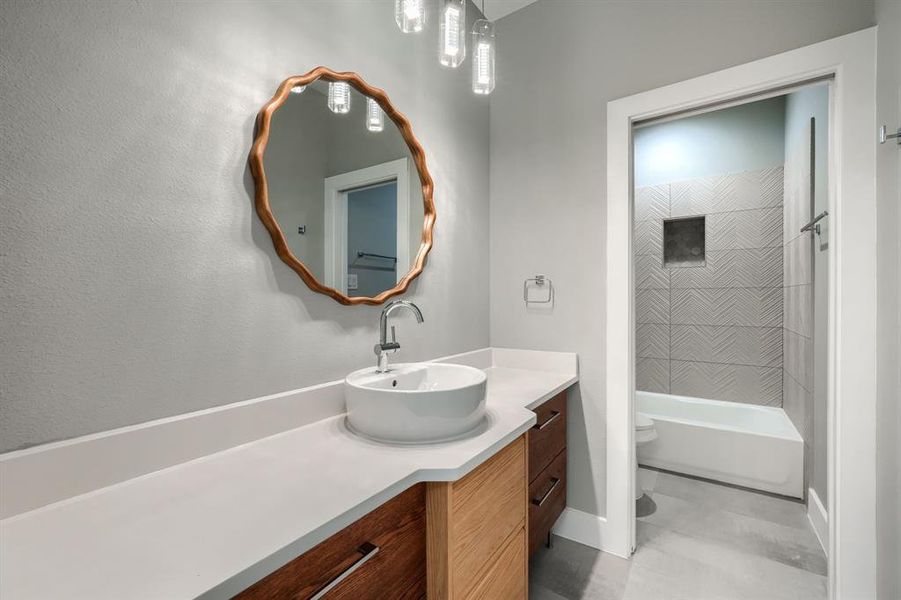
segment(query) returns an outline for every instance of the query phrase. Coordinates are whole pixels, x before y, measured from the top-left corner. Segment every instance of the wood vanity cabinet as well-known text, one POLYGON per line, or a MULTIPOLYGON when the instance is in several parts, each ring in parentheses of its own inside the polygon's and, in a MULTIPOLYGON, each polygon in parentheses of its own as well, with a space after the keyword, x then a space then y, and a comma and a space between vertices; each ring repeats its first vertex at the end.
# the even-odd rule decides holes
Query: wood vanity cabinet
POLYGON ((306 600, 322 593, 329 600, 418 600, 426 597, 426 533, 425 484, 418 484, 392 499, 236 596, 239 600, 306 600))
POLYGON ((525 435, 512 442, 463 478, 454 482, 427 483, 427 502, 428 600, 511 600, 527 598, 527 534, 528 450, 525 435))
POLYGON ((566 472, 566 392, 562 392, 537 409, 537 425, 457 481, 419 484, 410 488, 236 596, 240 600, 284 599, 371 600, 523 600, 527 599, 529 555, 541 544, 565 506, 566 472))
POLYGON ((528 555, 532 555, 547 537, 552 527, 566 506, 566 404, 567 394, 564 390, 540 406, 536 408, 537 424, 529 431, 529 500, 528 555))

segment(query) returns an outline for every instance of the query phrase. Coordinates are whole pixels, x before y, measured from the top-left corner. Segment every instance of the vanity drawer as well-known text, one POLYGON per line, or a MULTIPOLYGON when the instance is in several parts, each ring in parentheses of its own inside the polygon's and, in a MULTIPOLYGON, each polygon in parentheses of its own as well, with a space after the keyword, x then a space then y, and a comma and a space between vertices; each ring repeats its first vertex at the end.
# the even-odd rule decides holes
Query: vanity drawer
POLYGON ((529 482, 534 481, 538 476, 566 446, 566 406, 567 394, 565 390, 535 409, 538 423, 529 431, 529 482))
POLYGON ((240 600, 284 599, 303 600, 311 598, 337 579, 345 576, 323 596, 329 600, 401 599, 414 600, 426 598, 426 530, 425 485, 420 484, 402 493, 236 596, 240 600))
POLYGON ((546 469, 529 485, 529 556, 533 553, 546 538, 548 533, 565 508, 566 502, 566 454, 565 449, 557 455, 546 469))

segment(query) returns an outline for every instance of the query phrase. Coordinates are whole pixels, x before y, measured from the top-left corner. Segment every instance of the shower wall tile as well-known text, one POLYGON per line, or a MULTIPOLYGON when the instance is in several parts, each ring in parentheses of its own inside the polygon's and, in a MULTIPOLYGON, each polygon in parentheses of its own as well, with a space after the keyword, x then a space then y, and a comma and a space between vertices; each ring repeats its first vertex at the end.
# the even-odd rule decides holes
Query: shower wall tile
POLYGON ((653 289, 641 289, 636 291, 636 323, 648 323, 669 324, 670 302, 670 295, 669 290, 653 289))
MULTIPOLYGON (((777 167, 635 189, 634 227, 637 369, 638 390, 667 392, 732 401, 776 405, 782 404, 784 359, 783 354, 783 318, 785 265, 783 196, 788 184, 783 167, 777 167), (704 260, 693 266, 663 265, 663 223, 664 219, 704 215, 704 260)), ((798 265, 803 258, 792 256, 798 265)))
POLYGON ((639 391, 662 393, 670 393, 670 388, 669 380, 670 378, 670 361, 666 360, 650 358, 638 358, 636 362, 636 389, 639 391))
POLYGON ((784 328, 805 337, 812 337, 812 285, 807 284, 787 287, 783 288, 784 296, 784 328))
POLYGON ((784 241, 790 241, 800 235, 800 228, 812 218, 811 206, 810 149, 809 144, 796 144, 794 150, 786 159, 786 163, 784 183, 784 241))
POLYGON ((661 324, 639 324, 636 328, 636 355, 640 358, 657 358, 668 359, 670 356, 670 329, 669 325, 661 324))
POLYGON ((637 256, 635 260, 635 278, 637 289, 668 289, 670 284, 670 269, 664 268, 659 257, 651 255, 645 255, 643 256, 637 256))
POLYGON ((698 326, 700 325, 673 325, 671 329, 671 343, 669 357, 675 360, 768 367, 781 367, 783 337, 781 328, 698 326))
POLYGON ((671 324, 698 325, 772 327, 781 327, 783 303, 782 296, 783 288, 737 288, 733 289, 673 289, 671 304, 671 324))
POLYGON ((651 255, 659 257, 662 264, 662 251, 663 243, 662 220, 657 218, 657 220, 641 221, 635 223, 634 243, 634 252, 636 256, 651 255))
POLYGON ((772 247, 779 247, 783 246, 782 229, 783 212, 781 207, 713 214, 708 215, 706 221, 708 251, 735 249, 742 249, 772 247))
POLYGON ((813 392, 812 302, 813 262, 812 258, 813 240, 810 233, 801 233, 800 229, 812 218, 811 140, 809 128, 805 132, 795 142, 786 156, 784 183, 783 223, 784 253, 784 314, 783 337, 784 409, 805 440, 805 479, 809 481, 812 462, 807 451, 813 442, 813 392))
POLYGON ((783 408, 790 419, 805 440, 809 439, 809 433, 811 430, 811 423, 812 419, 808 416, 807 411, 808 399, 810 395, 801 385, 788 374, 784 372, 783 377, 783 408))
POLYGON ((682 268, 672 269, 671 283, 673 288, 731 288, 754 287, 778 287, 782 285, 783 269, 783 251, 781 247, 741 250, 709 251, 706 255, 706 265, 701 268, 682 268))
POLYGON ((771 406, 779 406, 782 401, 782 369, 739 365, 681 361, 673 360, 671 364, 671 380, 670 391, 674 394, 726 401, 771 406))
POLYGON ((783 168, 781 167, 702 178, 671 184, 670 201, 670 213, 672 217, 728 212, 768 207, 781 206, 783 191, 783 168))
POLYGON ((813 354, 812 341, 789 330, 783 328, 783 339, 784 369, 791 377, 809 391, 813 391, 813 366, 812 362, 813 354))
POLYGON ((785 245, 784 268, 784 278, 783 285, 789 286, 812 283, 812 253, 811 240, 808 233, 790 241, 785 245))
POLYGON ((663 185, 649 186, 636 188, 635 193, 634 221, 641 221, 666 218, 670 216, 670 187, 668 183, 663 185))

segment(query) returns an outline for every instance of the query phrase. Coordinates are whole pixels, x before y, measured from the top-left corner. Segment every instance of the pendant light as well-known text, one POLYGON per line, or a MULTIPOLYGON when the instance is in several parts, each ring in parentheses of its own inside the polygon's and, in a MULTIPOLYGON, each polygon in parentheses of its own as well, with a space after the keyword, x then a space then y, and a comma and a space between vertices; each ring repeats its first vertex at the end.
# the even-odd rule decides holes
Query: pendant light
POLYGON ((439 34, 439 61, 444 66, 456 68, 464 61, 466 52, 465 41, 466 16, 465 14, 466 0, 441 0, 442 5, 440 17, 439 34))
POLYGON ((403 33, 413 33, 420 32, 423 28, 425 21, 425 0, 395 0, 395 19, 398 26, 403 33))
MULTIPOLYGON (((479 19, 474 24, 472 34, 472 85, 474 93, 482 95, 490 94, 495 86, 495 53, 496 53, 494 24, 486 19, 479 19)), ((482 1, 482 9, 484 15, 484 0, 482 1)))
POLYGON ((347 114, 350 110, 350 104, 351 100, 349 84, 345 82, 329 82, 328 95, 328 107, 333 113, 340 114, 347 114))
POLYGON ((367 130, 371 132, 381 132, 384 128, 384 113, 378 103, 378 102, 371 98, 367 98, 366 123, 367 130))

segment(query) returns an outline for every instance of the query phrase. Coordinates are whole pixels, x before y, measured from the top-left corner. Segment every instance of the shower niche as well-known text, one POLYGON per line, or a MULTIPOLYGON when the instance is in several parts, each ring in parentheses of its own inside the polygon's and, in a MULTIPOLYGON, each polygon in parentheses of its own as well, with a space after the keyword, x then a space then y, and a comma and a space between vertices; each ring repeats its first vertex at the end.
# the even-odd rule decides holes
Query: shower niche
POLYGON ((663 262, 665 267, 702 267, 706 265, 705 250, 705 216, 700 216, 675 219, 668 219, 663 221, 663 262))

